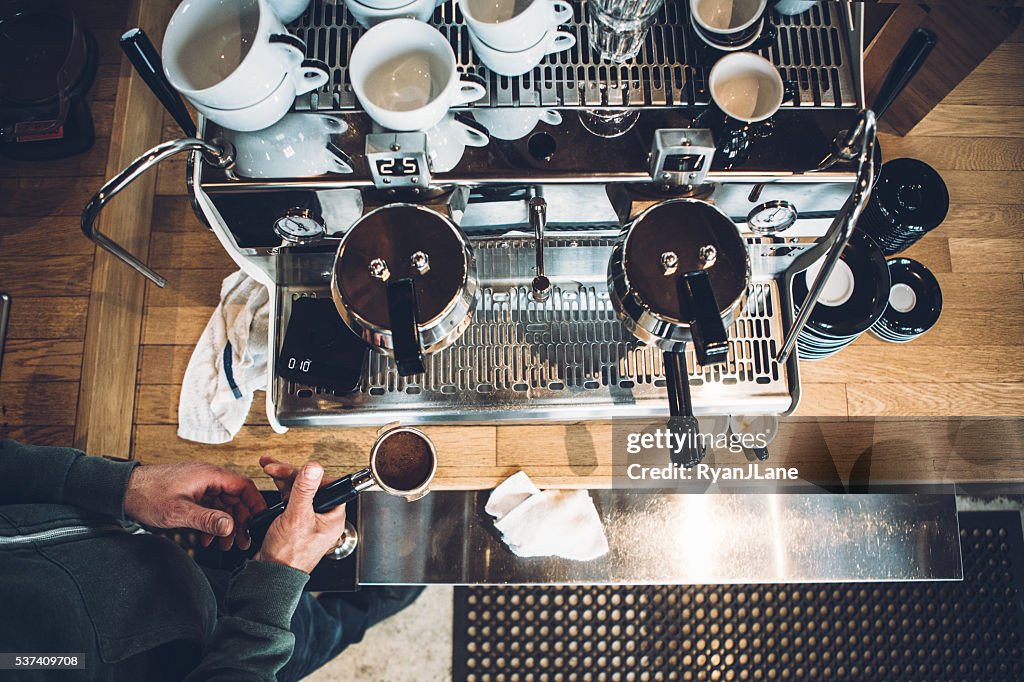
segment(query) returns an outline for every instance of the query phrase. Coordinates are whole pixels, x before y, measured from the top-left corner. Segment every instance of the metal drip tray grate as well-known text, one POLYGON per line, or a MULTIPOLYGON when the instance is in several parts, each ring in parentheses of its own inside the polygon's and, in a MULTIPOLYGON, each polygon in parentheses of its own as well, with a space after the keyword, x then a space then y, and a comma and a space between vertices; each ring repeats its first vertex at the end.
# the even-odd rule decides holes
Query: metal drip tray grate
MULTIPOLYGON (((573 0, 574 20, 563 27, 578 38, 575 48, 549 56, 531 72, 519 77, 502 77, 487 70, 470 47, 468 31, 455 0, 448 0, 436 9, 432 22, 451 42, 460 72, 477 74, 488 82, 488 93, 476 106, 538 106, 565 107, 706 105, 710 100, 705 86, 707 73, 719 53, 710 50, 693 34, 686 2, 668 0, 660 11, 639 56, 628 64, 616 65, 601 61, 589 47, 587 3, 573 0)), ((768 18, 778 31, 774 43, 761 49, 760 53, 777 65, 799 93, 799 107, 855 107, 857 102, 843 8, 840 3, 822 2, 806 13, 792 18, 771 13, 768 18)), ((348 59, 356 40, 364 32, 340 0, 315 0, 306 14, 290 26, 307 43, 307 55, 325 61, 331 68, 331 80, 312 104, 315 109, 344 111, 359 108, 347 75, 348 59)))
MULTIPOLYGON (((548 240, 544 254, 555 289, 547 303, 538 304, 531 299, 529 285, 533 275, 534 249, 531 239, 493 239, 474 241, 482 287, 472 324, 454 345, 428 357, 426 374, 400 378, 391 357, 371 352, 358 392, 336 396, 328 390, 277 380, 278 417, 283 424, 377 424, 400 418, 404 421, 455 421, 601 418, 615 416, 648 416, 668 413, 661 351, 637 343, 616 318, 603 280, 612 242, 605 240, 548 240)), ((727 363, 710 368, 699 367, 690 348, 687 355, 695 412, 706 414, 785 412, 793 404, 786 368, 774 361, 782 336, 784 309, 775 280, 752 282, 741 313, 730 329, 730 351, 727 363)), ((293 298, 304 295, 329 296, 327 291, 282 290, 279 330, 283 332, 293 298)))

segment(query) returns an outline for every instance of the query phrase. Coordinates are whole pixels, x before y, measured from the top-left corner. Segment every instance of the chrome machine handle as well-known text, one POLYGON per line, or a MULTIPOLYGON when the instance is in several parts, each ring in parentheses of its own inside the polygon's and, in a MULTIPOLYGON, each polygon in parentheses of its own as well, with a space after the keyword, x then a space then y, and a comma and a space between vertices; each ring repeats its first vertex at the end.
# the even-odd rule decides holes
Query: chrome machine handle
POLYGON ((116 176, 103 185, 85 206, 81 219, 82 232, 92 241, 117 257, 160 287, 166 286, 166 279, 148 267, 129 252, 97 229, 96 223, 102 210, 110 200, 145 172, 167 158, 186 151, 201 151, 208 162, 220 168, 226 168, 233 164, 234 150, 230 143, 220 140, 215 140, 211 143, 197 138, 183 138, 163 143, 149 150, 136 159, 116 176))
POLYGON ((874 157, 876 138, 876 116, 871 110, 866 109, 861 114, 857 124, 846 140, 845 147, 851 148, 860 140, 857 177, 853 191, 830 226, 826 238, 831 239, 839 233, 826 256, 825 263, 810 288, 804 303, 790 332, 777 357, 778 363, 783 364, 787 361, 795 346, 797 338, 808 320, 840 256, 852 235, 860 216, 870 197, 876 172, 874 157))
POLYGON ((535 234, 536 262, 536 275, 531 282, 532 298, 539 303, 543 303, 549 298, 551 290, 551 283, 544 271, 544 235, 547 218, 547 204, 541 193, 539 186, 528 203, 529 221, 535 234))

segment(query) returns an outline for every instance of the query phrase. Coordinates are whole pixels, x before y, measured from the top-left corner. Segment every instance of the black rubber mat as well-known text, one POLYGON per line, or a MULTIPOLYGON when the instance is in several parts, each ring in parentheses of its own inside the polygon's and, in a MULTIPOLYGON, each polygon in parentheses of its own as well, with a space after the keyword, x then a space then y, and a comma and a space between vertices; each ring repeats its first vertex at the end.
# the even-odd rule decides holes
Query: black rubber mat
POLYGON ((458 681, 482 682, 778 680, 931 681, 955 682, 980 681, 1019 682, 1024 679, 1024 543, 1018 512, 973 512, 960 515, 964 581, 934 582, 702 586, 473 587, 455 589, 453 679, 458 681))

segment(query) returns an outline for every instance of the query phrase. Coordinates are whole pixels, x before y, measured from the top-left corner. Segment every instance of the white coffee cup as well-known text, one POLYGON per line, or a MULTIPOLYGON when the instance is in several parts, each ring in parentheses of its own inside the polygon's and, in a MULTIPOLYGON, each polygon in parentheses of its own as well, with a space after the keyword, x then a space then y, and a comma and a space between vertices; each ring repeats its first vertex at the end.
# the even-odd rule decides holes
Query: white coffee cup
POLYGON ((511 141, 520 139, 532 132, 539 122, 543 122, 554 127, 562 123, 562 115, 557 111, 552 109, 530 108, 481 108, 472 110, 473 117, 486 127, 490 134, 494 138, 511 141))
POLYGON ((485 147, 491 140, 483 126, 464 116, 458 114, 448 113, 438 124, 426 131, 427 139, 428 157, 432 173, 448 172, 453 169, 461 159, 467 146, 476 147, 485 147))
POLYGON ((255 132, 225 131, 225 137, 235 148, 235 162, 232 170, 239 176, 254 178, 288 178, 317 176, 329 173, 353 173, 352 168, 343 152, 333 145, 332 136, 344 133, 348 126, 343 120, 320 113, 293 113, 285 116, 271 127, 255 132))
POLYGON ((311 3, 311 0, 269 0, 273 10, 283 23, 289 23, 293 21, 303 14, 311 3))
MULTIPOLYGON (((296 98, 296 91, 293 79, 289 74, 285 74, 276 88, 264 99, 248 106, 232 109, 222 109, 208 106, 190 99, 197 110, 213 121, 226 129, 245 132, 261 130, 278 122, 290 109, 296 98)), ((326 80, 326 65, 320 64, 322 70, 326 80)))
POLYGON ((700 39, 712 46, 726 51, 741 49, 753 43, 761 32, 767 0, 689 0, 690 18, 700 39))
POLYGON ((521 51, 509 52, 498 50, 486 44, 470 30, 469 34, 471 45, 482 62, 493 72, 507 76, 518 76, 528 72, 541 63, 545 56, 572 48, 577 42, 573 34, 560 30, 550 30, 535 44, 521 51))
POLYGON ((817 3, 817 0, 777 0, 773 7, 774 11, 782 15, 788 15, 790 16, 800 14, 809 10, 817 3))
MULTIPOLYGON (((368 8, 378 10, 386 10, 395 9, 407 6, 411 3, 411 0, 361 0, 360 5, 368 8)), ((435 0, 434 6, 440 5, 443 0, 435 0)))
MULTIPOLYGON (((386 21, 397 18, 411 18, 423 22, 428 22, 432 17, 436 4, 435 0, 400 0, 401 4, 396 7, 381 7, 357 0, 345 0, 345 4, 349 12, 358 23, 367 29, 386 21)), ((372 0, 377 3, 382 0, 372 0)))
POLYGON ((427 130, 441 121, 450 108, 470 103, 484 96, 487 91, 483 83, 458 73, 454 53, 446 38, 436 29, 422 22, 407 18, 400 18, 381 23, 367 31, 356 43, 349 60, 349 74, 354 91, 365 112, 384 128, 397 131, 427 130))
POLYGON ((291 78, 295 95, 308 92, 325 84, 329 76, 326 70, 310 67, 304 58, 305 44, 287 31, 266 0, 184 0, 174 13, 164 35, 162 54, 165 74, 173 86, 193 103, 224 110, 239 109, 261 102, 278 89, 285 75, 291 78))
POLYGON ((742 122, 753 123, 768 119, 778 111, 785 97, 785 87, 778 70, 773 64, 761 56, 747 52, 734 52, 719 59, 711 70, 708 79, 709 90, 716 105, 727 115, 742 122))
POLYGON ((460 7, 471 34, 490 47, 500 51, 512 52, 524 50, 536 44, 540 36, 561 24, 571 21, 573 17, 573 7, 564 0, 460 0, 460 7))

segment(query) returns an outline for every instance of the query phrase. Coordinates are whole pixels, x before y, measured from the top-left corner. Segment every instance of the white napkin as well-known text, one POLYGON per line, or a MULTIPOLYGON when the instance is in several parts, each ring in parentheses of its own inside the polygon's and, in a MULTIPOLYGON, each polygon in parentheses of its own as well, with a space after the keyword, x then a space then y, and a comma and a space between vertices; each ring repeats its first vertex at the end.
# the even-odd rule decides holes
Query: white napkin
POLYGON ((495 526, 502 534, 502 539, 516 555, 521 557, 556 556, 579 561, 588 561, 606 554, 609 549, 603 526, 593 502, 586 490, 539 490, 525 472, 520 471, 502 482, 492 493, 484 510, 495 518, 495 526))
POLYGON ((185 373, 179 401, 179 438, 211 444, 231 441, 243 424, 251 406, 254 390, 265 390, 268 353, 269 296, 266 287, 241 272, 236 272, 222 281, 221 301, 207 325, 192 355, 185 373))

